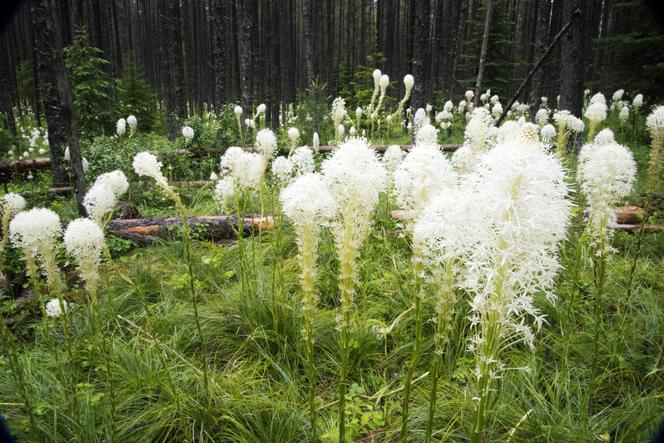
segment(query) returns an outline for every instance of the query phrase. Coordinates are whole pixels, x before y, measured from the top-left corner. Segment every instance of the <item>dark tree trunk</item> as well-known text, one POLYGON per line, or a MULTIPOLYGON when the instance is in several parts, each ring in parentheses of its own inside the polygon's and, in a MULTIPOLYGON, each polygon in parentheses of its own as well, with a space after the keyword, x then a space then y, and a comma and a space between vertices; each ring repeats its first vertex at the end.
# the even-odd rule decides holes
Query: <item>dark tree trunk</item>
POLYGON ((483 34, 481 50, 475 86, 475 105, 477 106, 479 102, 479 96, 480 96, 486 63, 486 59, 488 50, 489 40, 492 19, 493 9, 493 0, 486 0, 486 9, 483 34))
POLYGON ((429 83, 428 75, 429 71, 428 66, 430 56, 429 45, 429 32, 430 0, 413 0, 414 4, 414 28, 413 49, 412 68, 415 79, 415 84, 413 92, 413 106, 416 108, 424 106, 427 97, 427 90, 429 83))
POLYGON ((561 52, 561 65, 560 74, 561 78, 560 87, 560 104, 558 108, 568 110, 576 116, 581 117, 583 102, 584 46, 584 26, 583 11, 579 8, 584 6, 577 0, 563 0, 563 23, 569 22, 576 11, 580 10, 581 16, 572 25, 570 29, 562 39, 561 52))
POLYGON ((9 47, 6 39, 0 40, 0 113, 4 113, 4 123, 12 135, 16 135, 16 123, 12 105, 12 101, 10 83, 9 47))
POLYGON ((314 80, 313 51, 311 14, 312 0, 302 0, 302 11, 303 31, 304 47, 305 69, 306 82, 307 88, 310 88, 314 80))
MULTIPOLYGON (((539 57, 542 53, 547 42, 547 34, 550 9, 548 0, 537 0, 536 25, 534 44, 534 50, 535 58, 539 57)), ((542 84, 544 76, 544 69, 543 67, 536 70, 531 80, 529 99, 531 105, 530 109, 532 120, 538 108, 538 104, 543 93, 542 88, 542 84)))
POLYGON ((215 106, 220 109, 225 99, 225 89, 227 84, 229 60, 228 59, 227 43, 225 39, 228 22, 227 15, 229 10, 228 5, 228 0, 213 0, 213 29, 214 43, 213 48, 214 62, 215 106))
POLYGON ((82 203, 85 192, 85 180, 78 140, 78 131, 71 96, 71 89, 64 61, 59 27, 55 19, 55 5, 54 0, 33 0, 31 9, 35 39, 35 51, 37 56, 40 84, 44 101, 45 114, 47 123, 52 164, 53 180, 54 186, 63 186, 69 182, 64 164, 64 151, 68 144, 75 179, 75 187, 79 213, 85 216, 85 210, 82 203))
POLYGON ((239 32, 238 40, 240 75, 241 98, 242 106, 248 110, 254 97, 252 97, 254 89, 253 84, 257 79, 253 78, 252 74, 255 69, 255 65, 257 61, 258 43, 257 45, 258 34, 258 0, 242 0, 237 3, 238 24, 239 32))

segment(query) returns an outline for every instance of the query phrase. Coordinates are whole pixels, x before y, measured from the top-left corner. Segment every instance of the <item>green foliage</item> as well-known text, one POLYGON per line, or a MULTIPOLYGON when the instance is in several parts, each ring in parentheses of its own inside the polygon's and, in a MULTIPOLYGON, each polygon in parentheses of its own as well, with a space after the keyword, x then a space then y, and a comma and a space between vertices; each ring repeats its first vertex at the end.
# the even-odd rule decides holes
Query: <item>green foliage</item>
POLYGON ((313 132, 318 132, 322 144, 327 140, 334 138, 334 131, 330 117, 331 108, 330 107, 331 99, 327 94, 327 84, 316 79, 310 88, 304 91, 300 91, 298 95, 295 126, 299 128, 301 139, 301 144, 306 144, 310 145, 313 136, 313 132))
POLYGON ((22 61, 18 66, 16 74, 17 78, 19 98, 22 103, 26 104, 31 102, 35 97, 35 90, 36 92, 34 70, 33 65, 27 61, 22 61))
POLYGON ((598 70, 597 81, 589 86, 597 88, 600 86, 609 92, 626 87, 633 97, 638 92, 647 91, 647 99, 657 102, 664 98, 664 35, 658 27, 654 16, 640 0, 621 0, 614 5, 615 13, 620 15, 625 24, 615 36, 600 38, 595 41, 596 50, 600 55, 604 51, 611 51, 614 61, 610 66, 600 61, 598 70))
POLYGON ((188 118, 182 124, 187 125, 194 129, 194 138, 188 147, 193 151, 212 148, 224 148, 238 144, 238 130, 235 116, 232 105, 227 105, 216 111, 205 110, 201 116, 195 115, 188 118))
POLYGON ((110 63, 102 57, 103 51, 90 44, 88 32, 86 26, 77 26, 73 43, 64 50, 66 63, 71 75, 75 110, 79 128, 83 133, 91 135, 110 131, 114 129, 117 118, 117 109, 113 94, 113 83, 104 67, 110 63))
POLYGON ((125 59, 123 74, 121 78, 116 81, 116 86, 119 102, 119 113, 125 118, 130 115, 136 116, 138 123, 138 130, 147 132, 153 130, 157 120, 156 109, 156 98, 152 88, 144 79, 144 73, 140 66, 131 58, 125 59))

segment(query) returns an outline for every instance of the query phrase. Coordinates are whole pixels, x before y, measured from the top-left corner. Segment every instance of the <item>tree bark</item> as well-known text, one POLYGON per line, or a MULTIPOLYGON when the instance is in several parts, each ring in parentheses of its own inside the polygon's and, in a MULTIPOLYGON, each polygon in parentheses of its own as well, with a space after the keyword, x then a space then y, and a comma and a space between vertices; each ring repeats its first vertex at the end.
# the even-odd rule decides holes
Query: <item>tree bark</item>
POLYGON ((429 75, 428 62, 430 58, 429 33, 430 0, 414 0, 414 21, 413 56, 413 75, 415 78, 415 85, 413 89, 413 106, 416 108, 423 107, 427 98, 427 92, 429 85, 429 75))
POLYGON ((481 50, 475 87, 474 105, 477 106, 479 102, 480 90, 481 90, 486 62, 486 58, 488 49, 493 10, 493 0, 486 0, 486 10, 483 34, 481 50))
POLYGON ((571 20, 573 15, 578 10, 579 17, 572 25, 567 33, 562 40, 561 48, 560 93, 560 100, 559 109, 568 110, 575 115, 580 117, 582 113, 583 101, 584 67, 584 47, 583 10, 578 0, 563 0, 563 21, 567 22, 571 20))
POLYGON ((313 53, 312 30, 312 23, 311 14, 312 0, 302 0, 302 9, 303 31, 304 48, 305 68, 306 82, 307 88, 311 88, 314 80, 313 53))
POLYGON ((68 184, 68 178, 64 163, 64 151, 68 144, 70 156, 75 179, 75 187, 79 213, 85 216, 85 210, 82 203, 85 192, 85 178, 79 146, 77 125, 72 103, 71 88, 64 61, 61 40, 55 18, 55 5, 54 0, 33 0, 31 7, 31 12, 35 37, 35 50, 42 93, 48 130, 49 145, 51 155, 54 186, 62 186, 68 184))

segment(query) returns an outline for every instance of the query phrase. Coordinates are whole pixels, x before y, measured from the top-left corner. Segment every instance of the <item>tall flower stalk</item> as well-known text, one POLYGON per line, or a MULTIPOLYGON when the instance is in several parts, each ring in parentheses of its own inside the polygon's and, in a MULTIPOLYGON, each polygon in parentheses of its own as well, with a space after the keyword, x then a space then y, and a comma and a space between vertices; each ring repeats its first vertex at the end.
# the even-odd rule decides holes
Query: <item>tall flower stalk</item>
POLYGON ((435 315, 433 319, 435 326, 434 345, 435 349, 431 366, 431 387, 425 441, 430 442, 433 431, 433 424, 437 398, 437 389, 441 362, 445 347, 449 337, 456 299, 455 288, 460 285, 464 270, 463 265, 472 261, 473 256, 480 245, 480 240, 486 238, 487 223, 482 223, 482 217, 476 217, 475 204, 476 200, 471 186, 465 186, 464 189, 453 189, 434 198, 426 207, 414 225, 413 242, 421 253, 426 273, 435 293, 435 315))
POLYGON ((317 297, 315 285, 316 265, 316 260, 321 227, 327 223, 335 214, 335 202, 321 176, 313 173, 309 173, 299 177, 281 192, 280 197, 283 211, 294 226, 297 240, 301 273, 301 286, 303 295, 302 308, 305 326, 303 331, 305 336, 307 363, 307 370, 309 382, 309 407, 312 442, 317 442, 315 395, 314 343, 313 334, 314 326, 313 322, 317 297))
POLYGON ((169 184, 167 180, 163 175, 161 171, 162 165, 153 154, 146 151, 136 154, 133 161, 133 169, 140 176, 145 176, 153 178, 165 194, 175 203, 178 213, 182 219, 183 229, 183 238, 185 257, 187 264, 188 285, 194 311, 195 324, 201 343, 201 350, 203 361, 203 379, 207 402, 209 407, 211 400, 211 395, 209 383, 207 345, 202 329, 198 309, 198 297, 195 287, 195 278, 193 272, 193 262, 191 250, 191 230, 189 216, 187 209, 176 192, 169 184))
POLYGON ((107 380, 109 386, 111 417, 111 441, 115 441, 116 425, 116 398, 112 374, 111 361, 111 354, 112 350, 106 333, 101 326, 102 316, 97 295, 99 280, 99 266, 102 252, 105 246, 103 230, 97 223, 90 219, 80 218, 70 222, 64 234, 64 242, 66 250, 77 261, 80 278, 84 283, 92 304, 93 327, 98 339, 101 339, 102 352, 104 356, 104 363, 107 380))
POLYGON ((359 250, 369 231, 371 216, 381 193, 386 187, 387 175, 384 168, 377 158, 375 151, 368 146, 366 142, 360 139, 351 139, 345 143, 329 158, 323 163, 322 168, 325 180, 335 201, 337 210, 332 226, 339 260, 339 287, 341 303, 338 322, 341 358, 338 392, 338 423, 339 441, 345 441, 345 402, 347 377, 355 282, 357 274, 356 261, 359 250))
POLYGON ((69 310, 63 296, 59 269, 56 262, 56 256, 59 237, 63 234, 59 216, 53 211, 43 208, 35 208, 28 211, 20 212, 9 224, 10 241, 22 251, 26 262, 27 274, 39 298, 44 318, 55 317, 49 314, 49 310, 43 296, 39 279, 39 264, 46 277, 47 286, 50 293, 55 295, 56 299, 51 300, 51 307, 55 304, 62 317, 65 344, 67 356, 70 366, 70 375, 65 375, 64 369, 59 363, 59 356, 51 333, 47 332, 60 372, 60 376, 70 382, 71 395, 70 400, 73 413, 78 421, 81 419, 77 396, 77 391, 74 367, 75 363, 73 345, 70 330, 69 310))
POLYGON ((497 394, 497 382, 505 368, 500 356, 506 348, 522 342, 534 348, 534 334, 528 322, 528 317, 534 317, 534 324, 539 327, 544 319, 533 304, 533 294, 542 291, 551 299, 555 296, 548 291, 560 266, 557 255, 559 242, 565 238, 571 204, 567 199, 568 189, 561 163, 555 157, 545 153, 541 146, 526 137, 499 144, 483 156, 477 178, 473 180, 477 194, 475 200, 481 204, 476 213, 485 228, 475 235, 479 240, 466 267, 467 274, 465 285, 475 295, 471 305, 471 324, 477 332, 471 339, 470 349, 476 356, 476 374, 475 417, 471 434, 471 442, 478 443, 485 440, 485 425, 492 400, 497 394))
POLYGON ((606 275, 606 259, 611 252, 610 243, 610 226, 615 217, 613 206, 631 193, 636 178, 636 166, 631 151, 626 147, 612 141, 603 144, 593 143, 584 146, 580 154, 577 175, 581 190, 585 197, 589 208, 589 219, 584 233, 590 244, 592 252, 590 265, 593 273, 594 293, 594 348, 591 366, 590 384, 586 401, 586 420, 589 419, 592 396, 599 363, 599 349, 602 327, 602 307, 606 275))
POLYGON ((663 154, 664 148, 664 106, 657 106, 646 119, 646 125, 651 135, 652 140, 647 178, 647 191, 651 194, 656 193, 662 169, 663 154))

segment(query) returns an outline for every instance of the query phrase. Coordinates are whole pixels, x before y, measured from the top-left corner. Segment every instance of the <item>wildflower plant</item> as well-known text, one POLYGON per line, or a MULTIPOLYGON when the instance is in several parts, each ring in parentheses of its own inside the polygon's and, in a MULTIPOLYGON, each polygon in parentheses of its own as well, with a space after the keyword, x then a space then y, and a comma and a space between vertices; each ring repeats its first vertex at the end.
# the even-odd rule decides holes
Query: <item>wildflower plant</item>
POLYGON ((195 278, 193 272, 193 261, 191 249, 191 229, 188 211, 179 196, 169 184, 161 171, 162 163, 152 154, 146 151, 138 153, 134 158, 133 163, 133 170, 140 176, 144 176, 152 178, 166 195, 169 198, 175 203, 178 212, 182 220, 183 228, 183 239, 185 256, 187 263, 187 267, 189 288, 194 314, 196 329, 201 341, 201 345, 203 362, 203 375, 204 387, 209 406, 211 400, 208 371, 208 362, 205 337, 202 331, 198 310, 198 295, 195 288, 195 278))
POLYGON ((313 338, 314 316, 317 297, 315 283, 317 253, 321 227, 326 225, 336 213, 335 201, 329 191, 326 183, 320 175, 312 173, 303 174, 281 191, 280 196, 283 211, 294 227, 297 241, 301 274, 300 279, 303 296, 302 308, 305 326, 304 331, 307 359, 307 369, 309 381, 309 409, 312 437, 312 441, 317 441, 316 428, 315 382, 313 338))
POLYGON ((533 294, 543 292, 552 300, 554 296, 550 291, 555 274, 560 268, 557 255, 559 243, 565 238, 571 204, 567 197, 568 189, 563 169, 558 159, 546 153, 539 145, 524 137, 495 147, 484 155, 475 180, 477 201, 483 202, 478 215, 490 229, 484 230, 466 267, 467 275, 465 285, 474 295, 471 305, 470 321, 477 334, 470 341, 470 349, 476 356, 476 370, 477 390, 474 398, 476 414, 471 437, 472 442, 484 441, 485 424, 489 406, 496 392, 495 384, 505 367, 500 355, 505 348, 521 342, 534 348, 534 335, 528 320, 533 317, 535 326, 539 327, 545 319, 533 304, 533 294))
POLYGON ((647 189, 651 194, 656 192, 661 174, 664 148, 664 106, 657 106, 646 119, 646 125, 650 133, 652 139, 649 164, 647 175, 647 189))
POLYGON ((352 315, 355 281, 357 277, 356 261, 360 247, 368 234, 372 212, 378 202, 379 194, 386 188, 387 176, 385 169, 378 159, 375 152, 363 139, 352 139, 342 144, 332 156, 323 162, 322 167, 324 178, 335 201, 337 212, 332 224, 332 229, 339 259, 339 287, 341 299, 340 313, 338 317, 341 357, 338 400, 339 440, 345 442, 345 401, 352 315))

